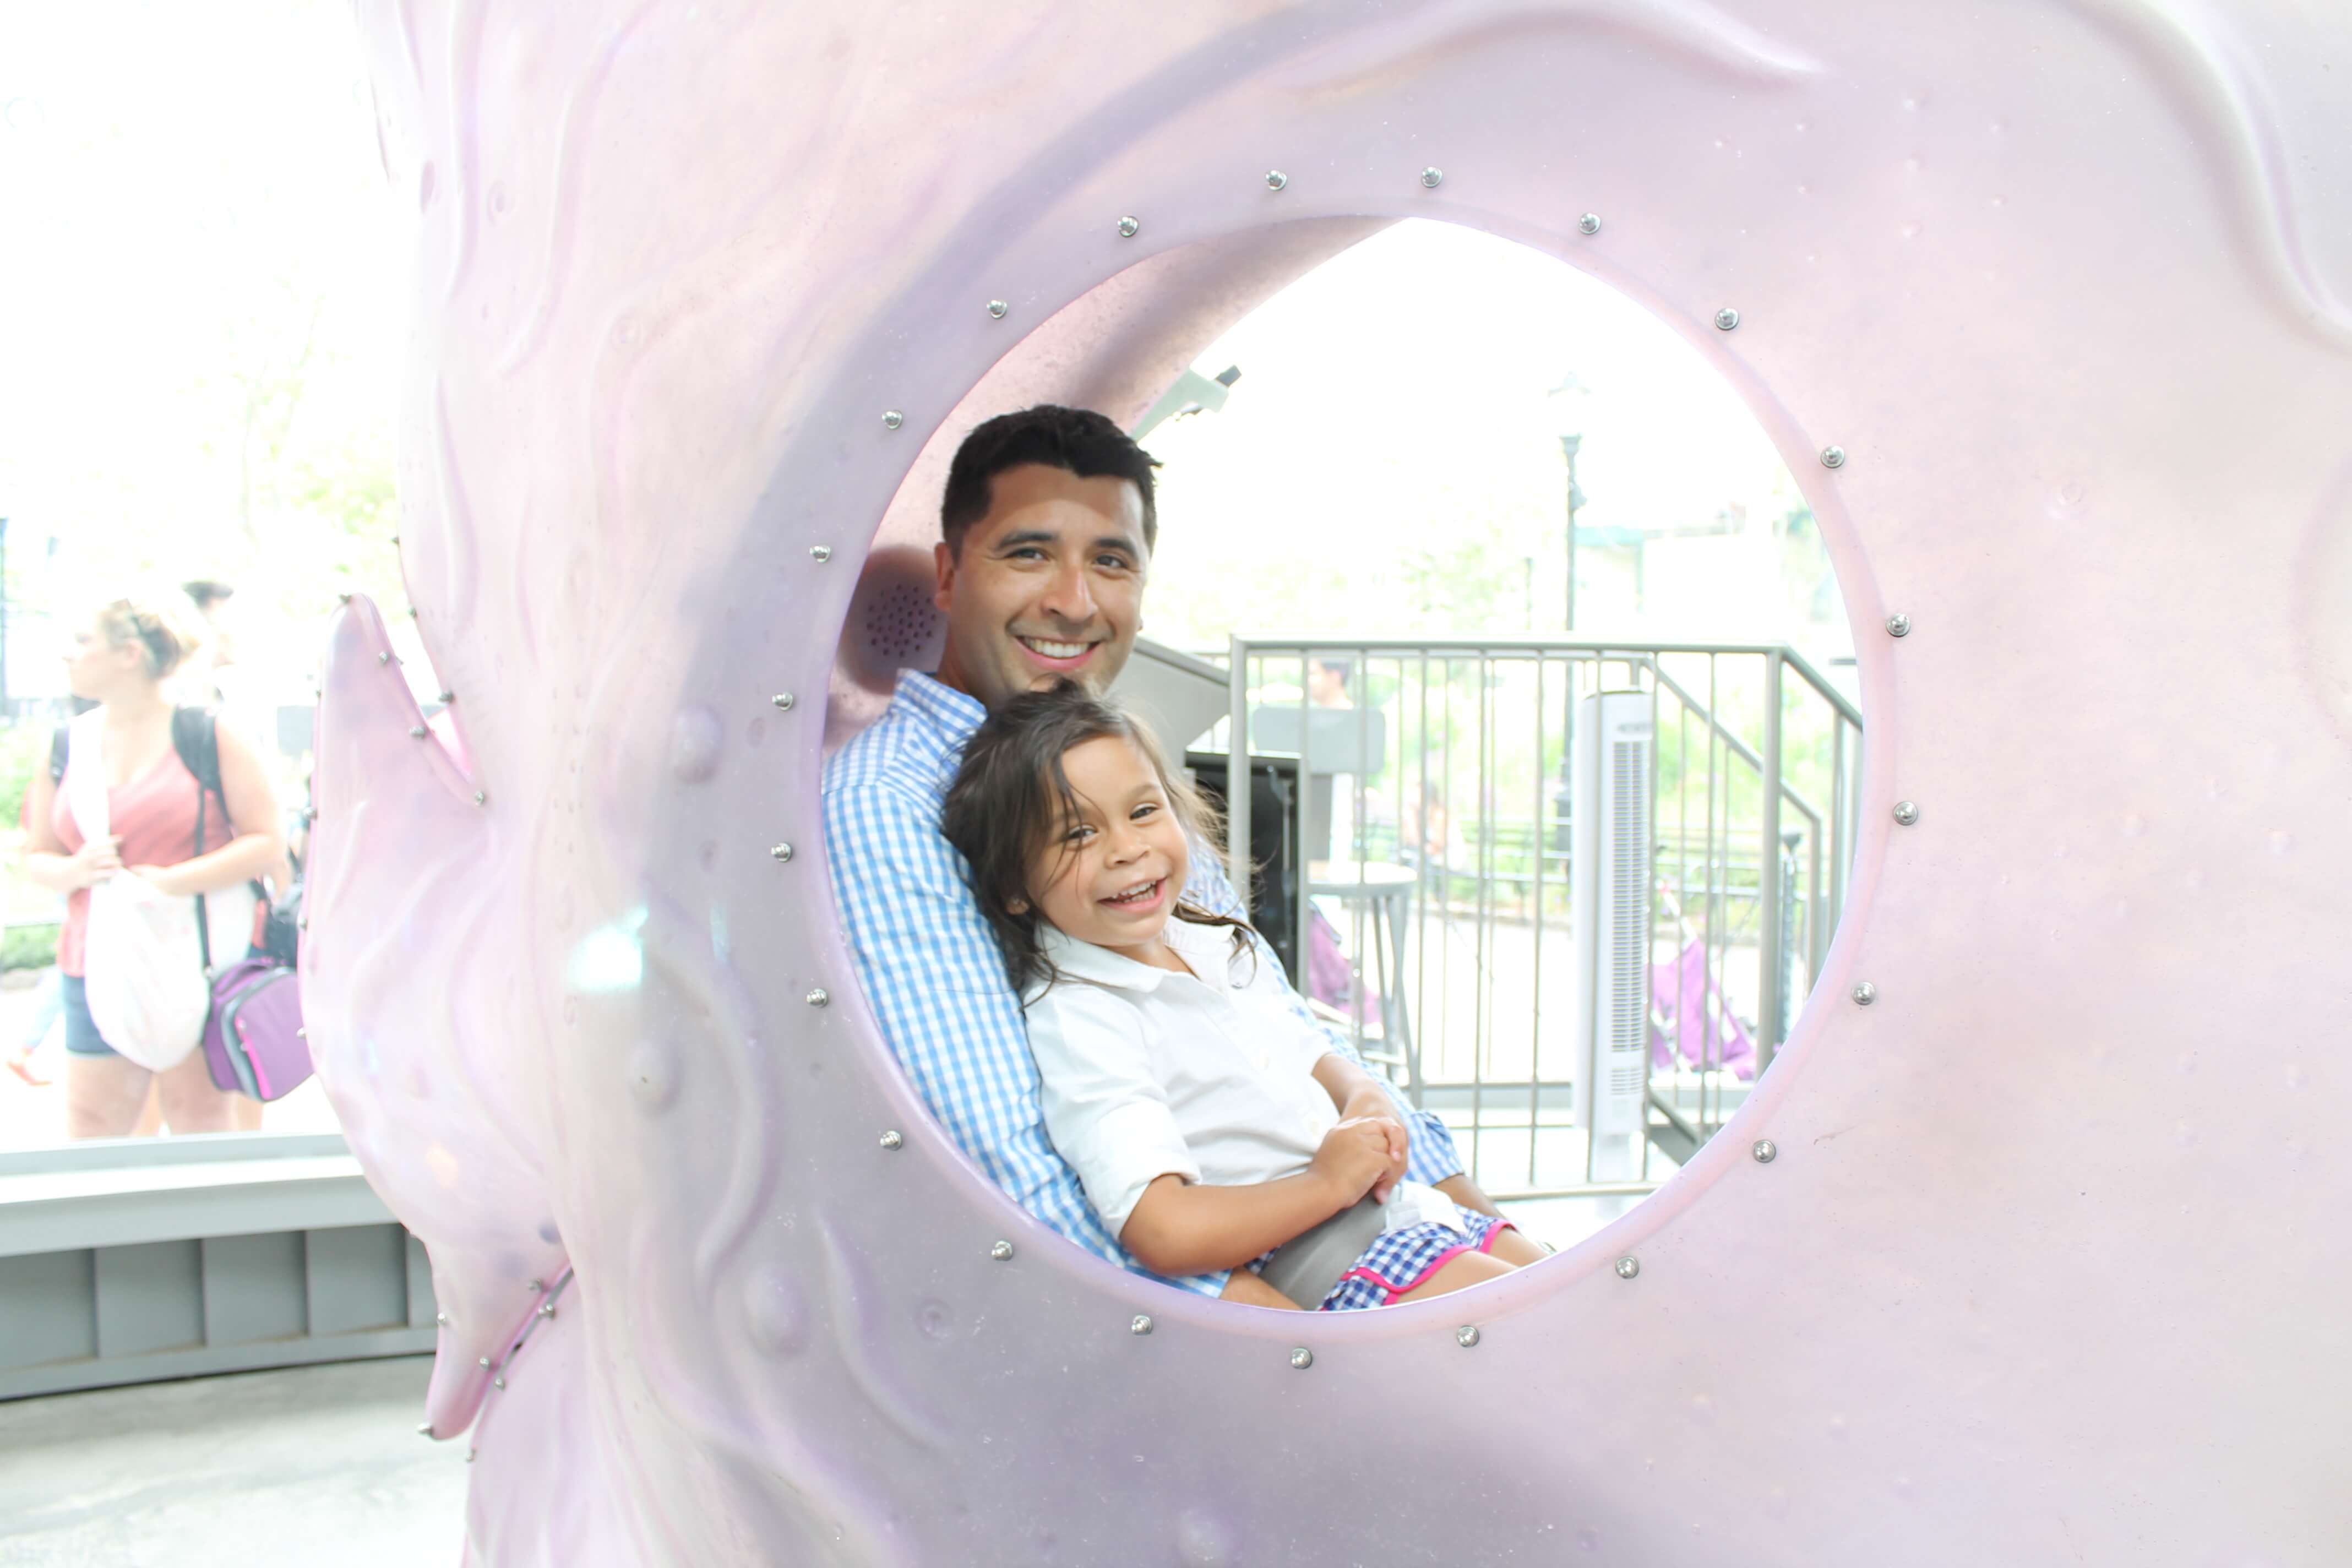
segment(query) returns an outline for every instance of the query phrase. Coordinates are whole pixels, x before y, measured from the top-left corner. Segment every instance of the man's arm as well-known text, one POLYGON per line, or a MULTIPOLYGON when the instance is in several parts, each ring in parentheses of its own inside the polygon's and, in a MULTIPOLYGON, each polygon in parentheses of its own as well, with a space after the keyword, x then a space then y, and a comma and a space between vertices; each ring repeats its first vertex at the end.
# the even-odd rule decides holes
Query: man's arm
MULTIPOLYGON (((1042 1224, 1122 1268, 1136 1266, 1087 1203, 1076 1177, 1046 1139, 1023 1016, 992 937, 967 890, 960 858, 936 830, 936 805, 885 781, 861 778, 825 789, 823 804, 833 891, 858 981, 886 1042, 936 1118, 984 1173, 1042 1224)), ((1172 1282, 1214 1295, 1227 1281, 1217 1273, 1172 1282)))

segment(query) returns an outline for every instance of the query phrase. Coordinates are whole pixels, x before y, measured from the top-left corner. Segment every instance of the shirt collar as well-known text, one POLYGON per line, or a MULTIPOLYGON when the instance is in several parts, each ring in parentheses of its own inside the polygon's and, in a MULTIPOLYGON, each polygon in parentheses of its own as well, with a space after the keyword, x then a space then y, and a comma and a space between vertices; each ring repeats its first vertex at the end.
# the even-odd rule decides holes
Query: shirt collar
MULTIPOLYGON (((1042 953, 1060 976, 1143 993, 1156 989, 1162 982, 1184 977, 1072 937, 1041 921, 1039 936, 1042 953)), ((1162 938, 1185 959, 1196 973, 1211 976, 1206 983, 1220 992, 1234 989, 1230 967, 1233 953, 1231 928, 1206 926, 1171 917, 1162 938)))
POLYGON ((987 711, 979 699, 940 681, 933 674, 903 668, 898 674, 893 702, 940 732, 951 743, 961 746, 983 721, 987 711))

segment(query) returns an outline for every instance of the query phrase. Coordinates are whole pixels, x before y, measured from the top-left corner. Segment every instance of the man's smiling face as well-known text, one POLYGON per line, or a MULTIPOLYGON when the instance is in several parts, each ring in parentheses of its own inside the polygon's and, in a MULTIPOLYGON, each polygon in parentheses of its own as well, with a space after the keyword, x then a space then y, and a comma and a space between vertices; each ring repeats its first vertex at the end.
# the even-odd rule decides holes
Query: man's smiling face
POLYGON ((947 617, 947 643, 938 678, 993 709, 1008 698, 1067 677, 1101 693, 1127 663, 1137 631, 1149 557, 1144 540, 1142 497, 1133 482, 1116 477, 1082 478, 1056 467, 1025 463, 992 476, 988 512, 966 531, 959 552, 937 546, 939 582, 934 602, 947 617))

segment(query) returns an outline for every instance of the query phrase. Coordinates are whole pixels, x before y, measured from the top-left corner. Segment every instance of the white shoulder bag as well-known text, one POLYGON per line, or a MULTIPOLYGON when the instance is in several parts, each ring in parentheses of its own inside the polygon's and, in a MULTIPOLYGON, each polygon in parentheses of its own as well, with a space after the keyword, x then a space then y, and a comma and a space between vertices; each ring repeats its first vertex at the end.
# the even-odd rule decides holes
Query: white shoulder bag
MULTIPOLYGON (((178 1065, 199 1044, 211 1009, 211 984, 200 954, 195 899, 163 894, 145 879, 124 869, 90 887, 85 945, 85 985, 89 1009, 101 1039, 134 1064, 160 1073, 178 1065)), ((86 842, 110 835, 107 776, 103 752, 103 711, 96 710, 71 721, 66 782, 69 809, 86 842)), ((219 932, 225 914, 233 924, 233 910, 216 910, 214 927, 219 932)), ((246 942, 239 939, 233 950, 241 954, 246 942)))

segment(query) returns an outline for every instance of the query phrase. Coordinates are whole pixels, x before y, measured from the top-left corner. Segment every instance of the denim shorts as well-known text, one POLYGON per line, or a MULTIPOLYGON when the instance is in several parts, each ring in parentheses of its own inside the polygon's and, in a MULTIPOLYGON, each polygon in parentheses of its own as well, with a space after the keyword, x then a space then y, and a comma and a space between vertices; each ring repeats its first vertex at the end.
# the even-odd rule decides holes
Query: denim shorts
POLYGON ((101 1037, 88 1007, 85 980, 80 977, 61 974, 61 1011, 65 1023, 64 1049, 70 1055, 97 1058, 119 1055, 101 1037))

